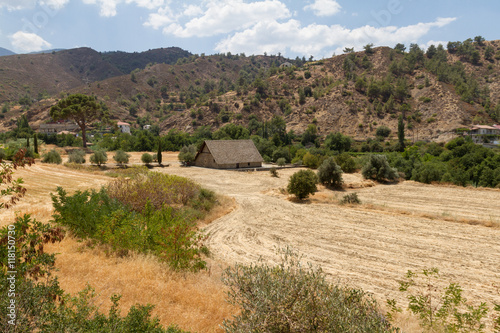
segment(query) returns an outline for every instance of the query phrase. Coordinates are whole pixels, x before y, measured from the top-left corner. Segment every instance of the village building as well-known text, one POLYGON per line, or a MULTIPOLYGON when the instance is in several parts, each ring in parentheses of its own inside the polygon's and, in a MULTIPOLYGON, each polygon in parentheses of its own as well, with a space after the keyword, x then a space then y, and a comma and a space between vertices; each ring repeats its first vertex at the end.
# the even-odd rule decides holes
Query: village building
POLYGON ((491 126, 485 125, 475 125, 470 128, 468 134, 474 143, 481 144, 491 144, 498 145, 500 138, 500 126, 496 125, 491 126))
POLYGON ((202 145, 195 158, 194 165, 202 167, 222 169, 253 168, 263 167, 262 166, 263 159, 252 140, 206 140, 202 145))
POLYGON ((119 121, 117 124, 118 127, 122 133, 126 133, 130 134, 130 124, 128 123, 119 121))
POLYGON ((52 123, 40 124, 38 131, 39 133, 50 134, 59 134, 62 132, 72 132, 74 133, 80 130, 79 126, 76 123, 72 122, 54 122, 52 123))

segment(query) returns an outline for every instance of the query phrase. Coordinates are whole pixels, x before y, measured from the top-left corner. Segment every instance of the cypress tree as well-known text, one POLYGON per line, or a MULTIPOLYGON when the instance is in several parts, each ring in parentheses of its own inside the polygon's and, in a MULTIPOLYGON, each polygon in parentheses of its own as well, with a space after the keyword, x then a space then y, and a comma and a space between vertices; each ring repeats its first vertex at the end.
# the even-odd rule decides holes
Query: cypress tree
POLYGON ((29 136, 27 138, 27 148, 29 148, 30 147, 29 136))
POLYGON ((400 151, 404 151, 405 147, 405 145, 404 138, 405 140, 404 125, 403 116, 401 115, 399 116, 398 127, 398 133, 399 147, 400 151))
POLYGON ((37 135, 35 132, 34 137, 34 151, 37 155, 38 153, 38 144, 37 139, 37 135))
POLYGON ((158 164, 161 165, 162 163, 162 153, 161 140, 159 137, 158 143, 158 147, 157 156, 158 164))

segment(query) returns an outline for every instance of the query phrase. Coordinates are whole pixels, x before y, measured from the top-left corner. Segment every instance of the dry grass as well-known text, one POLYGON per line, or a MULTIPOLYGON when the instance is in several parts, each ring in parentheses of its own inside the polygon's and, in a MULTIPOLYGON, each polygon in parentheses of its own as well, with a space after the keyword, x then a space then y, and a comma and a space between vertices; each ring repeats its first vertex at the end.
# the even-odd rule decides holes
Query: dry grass
POLYGON ((225 289, 219 278, 221 269, 217 264, 211 263, 208 271, 199 273, 179 273, 173 272, 164 264, 158 261, 155 257, 135 254, 122 258, 107 255, 105 250, 101 247, 97 246, 92 249, 72 238, 68 238, 59 244, 49 245, 48 250, 53 253, 59 253, 56 260, 57 274, 62 288, 67 292, 76 293, 84 288, 87 283, 96 289, 99 296, 95 303, 101 306, 101 311, 107 312, 111 304, 109 298, 114 294, 121 294, 120 307, 124 315, 129 307, 137 303, 144 304, 150 303, 156 305, 153 314, 158 316, 161 323, 165 326, 176 324, 183 329, 198 332, 222 332, 219 326, 224 318, 230 318, 237 310, 225 302, 225 289))

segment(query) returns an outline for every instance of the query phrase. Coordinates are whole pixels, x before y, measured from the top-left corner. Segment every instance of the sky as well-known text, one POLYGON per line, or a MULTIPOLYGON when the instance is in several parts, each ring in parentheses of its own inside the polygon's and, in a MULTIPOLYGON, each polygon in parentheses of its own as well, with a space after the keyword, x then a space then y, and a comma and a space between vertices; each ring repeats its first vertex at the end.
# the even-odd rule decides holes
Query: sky
POLYGON ((252 55, 265 54, 280 54, 290 58, 301 57, 320 59, 343 53, 344 47, 353 47, 358 51, 371 42, 376 46, 394 46, 398 43, 408 45, 415 42, 424 48, 430 45, 442 43, 445 47, 448 41, 461 41, 481 35, 487 40, 500 39, 500 0, 311 0, 303 1, 281 0, 195 0, 178 1, 168 0, 0 0, 0 46, 17 53, 23 53, 62 48, 90 47, 100 52, 111 51, 139 52, 155 48, 176 46, 196 54, 228 53, 252 55))

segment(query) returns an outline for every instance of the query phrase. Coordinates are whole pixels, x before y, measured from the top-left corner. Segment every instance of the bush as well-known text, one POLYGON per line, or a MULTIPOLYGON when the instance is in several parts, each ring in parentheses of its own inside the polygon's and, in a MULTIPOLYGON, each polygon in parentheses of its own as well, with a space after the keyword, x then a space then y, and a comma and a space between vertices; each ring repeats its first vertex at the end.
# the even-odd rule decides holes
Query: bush
POLYGON ((270 173, 272 177, 280 178, 279 177, 278 172, 276 168, 274 168, 274 167, 270 169, 270 173))
POLYGON ((280 166, 284 166, 286 163, 286 159, 281 157, 282 158, 278 158, 276 161, 277 165, 280 166))
POLYGON ((309 152, 308 152, 303 156, 302 160, 304 165, 307 167, 314 169, 318 168, 318 167, 321 163, 322 157, 319 155, 312 154, 309 152))
POLYGON ((107 155, 106 151, 102 150, 98 150, 93 153, 90 158, 90 162, 93 164, 97 164, 99 166, 106 163, 108 158, 107 159, 107 155))
POLYGON ((356 163, 354 159, 347 153, 343 153, 334 157, 336 163, 339 165, 343 172, 347 173, 351 173, 355 172, 356 168, 356 163))
MULTIPOLYGON (((12 226, 0 228, 0 281, 7 281, 11 275, 7 270, 8 254, 12 253, 7 239, 14 229, 16 233, 16 243, 14 248, 16 261, 16 293, 15 297, 16 313, 15 325, 8 324, 10 297, 0 297, 0 315, 3 319, 0 323, 0 331, 5 332, 100 332, 104 333, 125 332, 183 333, 173 325, 164 330, 159 323, 158 318, 151 318, 152 305, 138 305, 132 306, 125 317, 121 316, 118 304, 120 296, 114 294, 111 298, 112 305, 107 317, 94 303, 96 297, 95 292, 89 285, 75 296, 64 293, 53 273, 55 265, 55 254, 44 253, 44 244, 58 242, 63 239, 64 234, 60 227, 54 227, 48 224, 37 222, 28 215, 18 216, 12 226)), ((0 293, 6 296, 9 292, 9 283, 0 283, 0 293)))
POLYGON ((62 159, 59 153, 54 149, 43 155, 42 162, 45 163, 60 164, 62 163, 62 159))
POLYGON ((391 133, 391 130, 386 126, 381 126, 377 128, 376 132, 376 136, 379 136, 385 138, 389 137, 391 133))
POLYGON ((182 165, 186 166, 191 165, 194 161, 197 153, 197 149, 195 145, 188 145, 190 146, 186 146, 182 147, 179 153, 178 158, 182 165))
POLYGON ((322 270, 311 265, 302 265, 300 256, 288 249, 280 250, 281 260, 279 264, 272 267, 260 260, 255 264, 246 265, 238 264, 225 270, 222 277, 223 283, 229 287, 228 296, 228 302, 240 308, 241 312, 231 320, 224 320, 223 325, 224 330, 229 333, 244 332, 389 332, 391 327, 381 312, 373 299, 362 291, 328 283, 325 274, 322 270))
POLYGON ((333 156, 323 161, 323 162, 318 169, 317 174, 319 182, 327 186, 339 187, 343 184, 342 175, 343 171, 334 161, 333 156))
POLYGON ((126 164, 129 162, 130 154, 127 153, 122 150, 118 150, 113 157, 113 158, 117 163, 122 164, 126 164))
POLYGON ((141 161, 147 165, 148 165, 153 162, 153 157, 152 155, 148 153, 143 153, 141 157, 141 161))
POLYGON ((317 189, 316 185, 318 180, 316 175, 313 171, 309 170, 300 170, 292 175, 289 181, 287 189, 288 192, 294 195, 299 199, 305 199, 311 194, 316 193, 317 189))
POLYGON ((395 180, 399 177, 396 169, 392 168, 389 164, 385 155, 371 155, 367 163, 363 166, 362 170, 362 174, 365 179, 373 179, 379 181, 386 181, 395 180))
POLYGON ((74 150, 69 153, 69 163, 72 163, 83 164, 86 162, 85 157, 86 153, 82 150, 78 149, 79 150, 74 150))
POLYGON ((6 154, 5 150, 0 148, 0 163, 4 158, 5 160, 6 154))
POLYGON ((355 193, 348 194, 344 196, 343 197, 340 202, 342 204, 361 204, 361 201, 358 196, 357 193, 353 192, 355 193))

